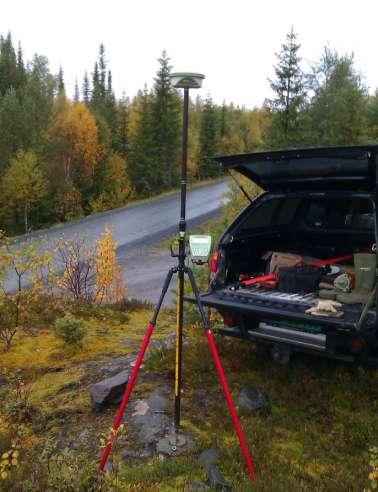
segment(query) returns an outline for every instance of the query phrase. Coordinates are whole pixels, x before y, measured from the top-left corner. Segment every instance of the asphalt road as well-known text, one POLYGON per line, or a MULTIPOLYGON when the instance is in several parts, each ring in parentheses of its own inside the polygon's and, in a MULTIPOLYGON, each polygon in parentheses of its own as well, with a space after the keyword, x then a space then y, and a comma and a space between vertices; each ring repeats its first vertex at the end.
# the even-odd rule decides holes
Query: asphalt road
MULTIPOLYGON (((159 243, 177 231, 180 212, 180 193, 174 193, 139 204, 128 206, 112 211, 95 215, 57 227, 33 233, 16 241, 21 245, 27 241, 41 239, 45 241, 45 248, 52 248, 56 240, 63 235, 67 239, 72 239, 76 237, 84 237, 88 245, 93 245, 103 232, 106 226, 112 230, 113 236, 118 246, 117 253, 118 259, 121 265, 127 289, 127 296, 155 302, 159 296, 162 284, 169 267, 176 264, 176 260, 171 258, 168 249, 161 249, 157 247, 159 243)), ((197 187, 187 192, 187 213, 188 229, 209 219, 216 216, 220 210, 220 202, 228 186, 227 180, 197 187)), ((12 291, 15 287, 15 279, 11 277, 6 287, 12 291)), ((170 292, 167 296, 167 304, 173 298, 170 292)))

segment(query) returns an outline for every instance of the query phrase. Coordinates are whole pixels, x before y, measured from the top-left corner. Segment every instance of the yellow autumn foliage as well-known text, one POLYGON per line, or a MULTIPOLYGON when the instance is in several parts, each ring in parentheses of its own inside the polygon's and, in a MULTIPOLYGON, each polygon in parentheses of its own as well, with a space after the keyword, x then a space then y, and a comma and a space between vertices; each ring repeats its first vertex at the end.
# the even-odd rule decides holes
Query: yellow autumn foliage
POLYGON ((64 177, 67 182, 71 179, 74 170, 78 171, 86 176, 93 176, 101 154, 102 148, 99 142, 98 130, 95 118, 91 114, 89 110, 84 103, 80 102, 72 104, 67 101, 63 109, 56 117, 54 124, 50 130, 50 135, 54 140, 58 139, 60 144, 57 148, 62 150, 54 157, 64 165, 64 177))
POLYGON ((96 271, 96 301, 101 304, 103 302, 110 303, 114 303, 122 300, 126 290, 122 280, 121 269, 117 261, 116 254, 116 244, 110 229, 106 227, 103 235, 97 242, 96 271))

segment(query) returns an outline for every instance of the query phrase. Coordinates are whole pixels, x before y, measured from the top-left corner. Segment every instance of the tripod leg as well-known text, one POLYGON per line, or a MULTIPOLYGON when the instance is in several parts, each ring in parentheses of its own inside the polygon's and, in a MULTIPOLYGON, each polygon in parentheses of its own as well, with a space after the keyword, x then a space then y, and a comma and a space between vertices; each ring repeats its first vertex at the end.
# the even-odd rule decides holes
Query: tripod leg
POLYGON ((194 294, 196 298, 197 305, 200 313, 205 331, 205 334, 208 340, 211 352, 223 390, 228 406, 236 433, 238 437, 241 449, 246 462, 249 474, 252 481, 255 481, 255 472, 253 462, 248 449, 241 425, 237 415, 229 387, 219 355, 216 347, 213 333, 210 327, 209 322, 204 309, 193 273, 189 267, 186 271, 187 271, 194 294))
POLYGON ((157 318, 166 293, 173 275, 178 270, 175 268, 171 268, 168 273, 164 283, 160 297, 155 309, 151 320, 149 324, 136 362, 125 390, 125 392, 120 406, 114 421, 112 429, 106 446, 101 457, 99 468, 99 471, 103 471, 110 453, 119 428, 131 394, 137 378, 138 373, 144 357, 144 355, 150 341, 151 336, 155 327, 157 318))
POLYGON ((183 328, 183 307, 184 285, 184 270, 180 269, 178 273, 178 285, 177 308, 176 331, 176 343, 175 366, 175 388, 174 411, 174 428, 176 433, 178 433, 180 428, 181 414, 181 398, 182 376, 182 350, 183 328))

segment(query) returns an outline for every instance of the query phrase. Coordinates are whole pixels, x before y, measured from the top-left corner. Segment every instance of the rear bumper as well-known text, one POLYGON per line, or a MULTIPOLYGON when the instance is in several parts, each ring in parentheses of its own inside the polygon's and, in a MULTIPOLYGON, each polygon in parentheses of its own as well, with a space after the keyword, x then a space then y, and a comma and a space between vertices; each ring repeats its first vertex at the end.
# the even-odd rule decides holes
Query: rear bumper
MULTIPOLYGON (((219 311, 224 317, 226 323, 226 315, 234 319, 236 326, 219 328, 218 332, 223 335, 274 345, 279 344, 287 346, 293 351, 308 352, 350 362, 362 358, 367 362, 370 355, 378 353, 377 340, 374 328, 368 332, 357 332, 354 320, 359 318, 359 312, 346 310, 345 315, 346 319, 334 318, 320 318, 308 315, 304 311, 309 307, 290 302, 271 303, 268 299, 260 299, 258 303, 250 296, 223 296, 216 292, 209 292, 201 295, 201 299, 204 305, 212 307, 219 311)), ((372 357, 370 361, 373 365, 377 365, 376 358, 372 357)), ((190 302, 196 302, 192 296, 185 299, 190 302)))
MULTIPOLYGON (((295 341, 294 339, 289 340, 271 336, 266 337, 254 330, 248 330, 247 332, 243 332, 238 328, 230 328, 225 326, 216 330, 216 332, 222 335, 237 338, 246 339, 253 342, 258 342, 270 345, 280 344, 289 346, 291 351, 296 352, 301 352, 333 359, 340 360, 347 362, 354 362, 357 358, 353 355, 336 352, 325 345, 322 347, 307 343, 307 344, 300 340, 295 341)), ((371 358, 371 364, 378 366, 378 360, 374 358, 371 358)))

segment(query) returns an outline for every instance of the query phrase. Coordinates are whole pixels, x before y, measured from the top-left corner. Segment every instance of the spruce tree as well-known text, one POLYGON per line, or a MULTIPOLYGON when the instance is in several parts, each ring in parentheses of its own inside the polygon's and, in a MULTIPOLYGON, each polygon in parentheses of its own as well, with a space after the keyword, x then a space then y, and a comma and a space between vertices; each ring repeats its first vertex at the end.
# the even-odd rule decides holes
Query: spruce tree
POLYGON ((89 73, 85 72, 83 80, 82 92, 83 94, 83 100, 86 105, 89 105, 91 97, 90 85, 89 81, 88 74, 89 73))
POLYGON ((220 113, 220 114, 219 135, 221 139, 227 137, 229 132, 228 117, 228 109, 226 104, 224 100, 223 102, 220 113))
POLYGON ((129 169, 129 174, 133 188, 138 196, 148 196, 157 192, 157 175, 155 155, 155 135, 153 126, 151 94, 148 94, 146 86, 143 93, 139 92, 133 103, 133 129, 130 136, 129 169))
POLYGON ((0 104, 0 174, 8 165, 11 157, 19 150, 27 146, 30 142, 29 137, 30 127, 19 98, 15 89, 9 88, 3 97, 0 104))
POLYGON ((110 135, 110 143, 114 149, 113 139, 116 131, 116 102, 112 87, 112 77, 111 72, 106 70, 107 66, 105 56, 105 49, 103 44, 101 44, 99 50, 99 56, 94 68, 92 83, 93 88, 90 106, 97 119, 99 126, 104 126, 104 124, 108 127, 108 131, 104 130, 105 134, 110 135))
POLYGON ((117 116, 116 99, 113 91, 112 84, 112 75, 109 69, 107 76, 107 84, 105 92, 102 114, 109 127, 112 137, 112 146, 114 149, 116 139, 117 123, 117 116))
POLYGON ((274 68, 276 77, 274 81, 269 81, 275 97, 268 102, 271 113, 271 125, 268 131, 267 140, 268 145, 274 148, 283 147, 294 147, 299 145, 303 142, 304 138, 303 130, 300 116, 306 100, 306 93, 304 83, 304 76, 300 66, 301 59, 298 54, 301 45, 297 43, 297 37, 292 28, 286 37, 286 43, 283 44, 280 52, 276 54, 278 62, 274 68))
POLYGON ((129 101, 124 95, 123 98, 118 102, 116 112, 116 131, 114 141, 114 147, 116 151, 124 158, 127 156, 129 148, 129 101))
POLYGON ((77 79, 75 79, 74 94, 74 102, 79 102, 80 98, 80 93, 77 79))
POLYGON ((5 40, 3 37, 0 46, 0 96, 5 94, 10 88, 16 89, 18 84, 18 71, 16 54, 12 42, 11 35, 9 32, 5 40))
POLYGON ((95 62, 93 74, 92 72, 92 90, 91 99, 90 103, 93 110, 95 111, 99 109, 102 103, 102 93, 101 88, 99 71, 97 62, 95 62))
POLYGON ((106 91, 106 72, 107 64, 105 56, 105 48, 103 43, 101 43, 99 49, 98 63, 99 77, 99 84, 101 95, 101 96, 104 100, 105 97, 106 91))
POLYGON ((60 66, 58 76, 57 82, 57 86, 58 94, 62 94, 65 93, 64 75, 63 72, 62 66, 60 66))
POLYGON ((20 42, 18 46, 17 57, 17 88, 18 90, 24 87, 26 83, 26 72, 24 63, 23 58, 23 54, 21 44, 20 42))
POLYGON ((36 54, 28 68, 27 81, 24 91, 23 100, 22 104, 24 109, 25 119, 28 126, 30 143, 38 146, 42 138, 42 132, 46 129, 50 122, 52 115, 54 99, 54 95, 56 92, 56 78, 50 73, 47 58, 36 54))
POLYGON ((217 134, 217 125, 215 109, 211 98, 209 95, 205 101, 202 114, 200 130, 200 150, 198 172, 198 178, 201 179, 209 177, 214 177, 219 174, 219 166, 213 159, 216 153, 218 141, 217 134))
POLYGON ((154 96, 152 108, 152 114, 154 133, 154 145, 156 181, 156 185, 158 189, 167 189, 172 187, 176 181, 178 170, 178 158, 180 138, 181 112, 180 98, 176 90, 172 87, 170 79, 171 68, 167 54, 164 50, 159 61, 160 66, 155 78, 154 89, 154 96))

